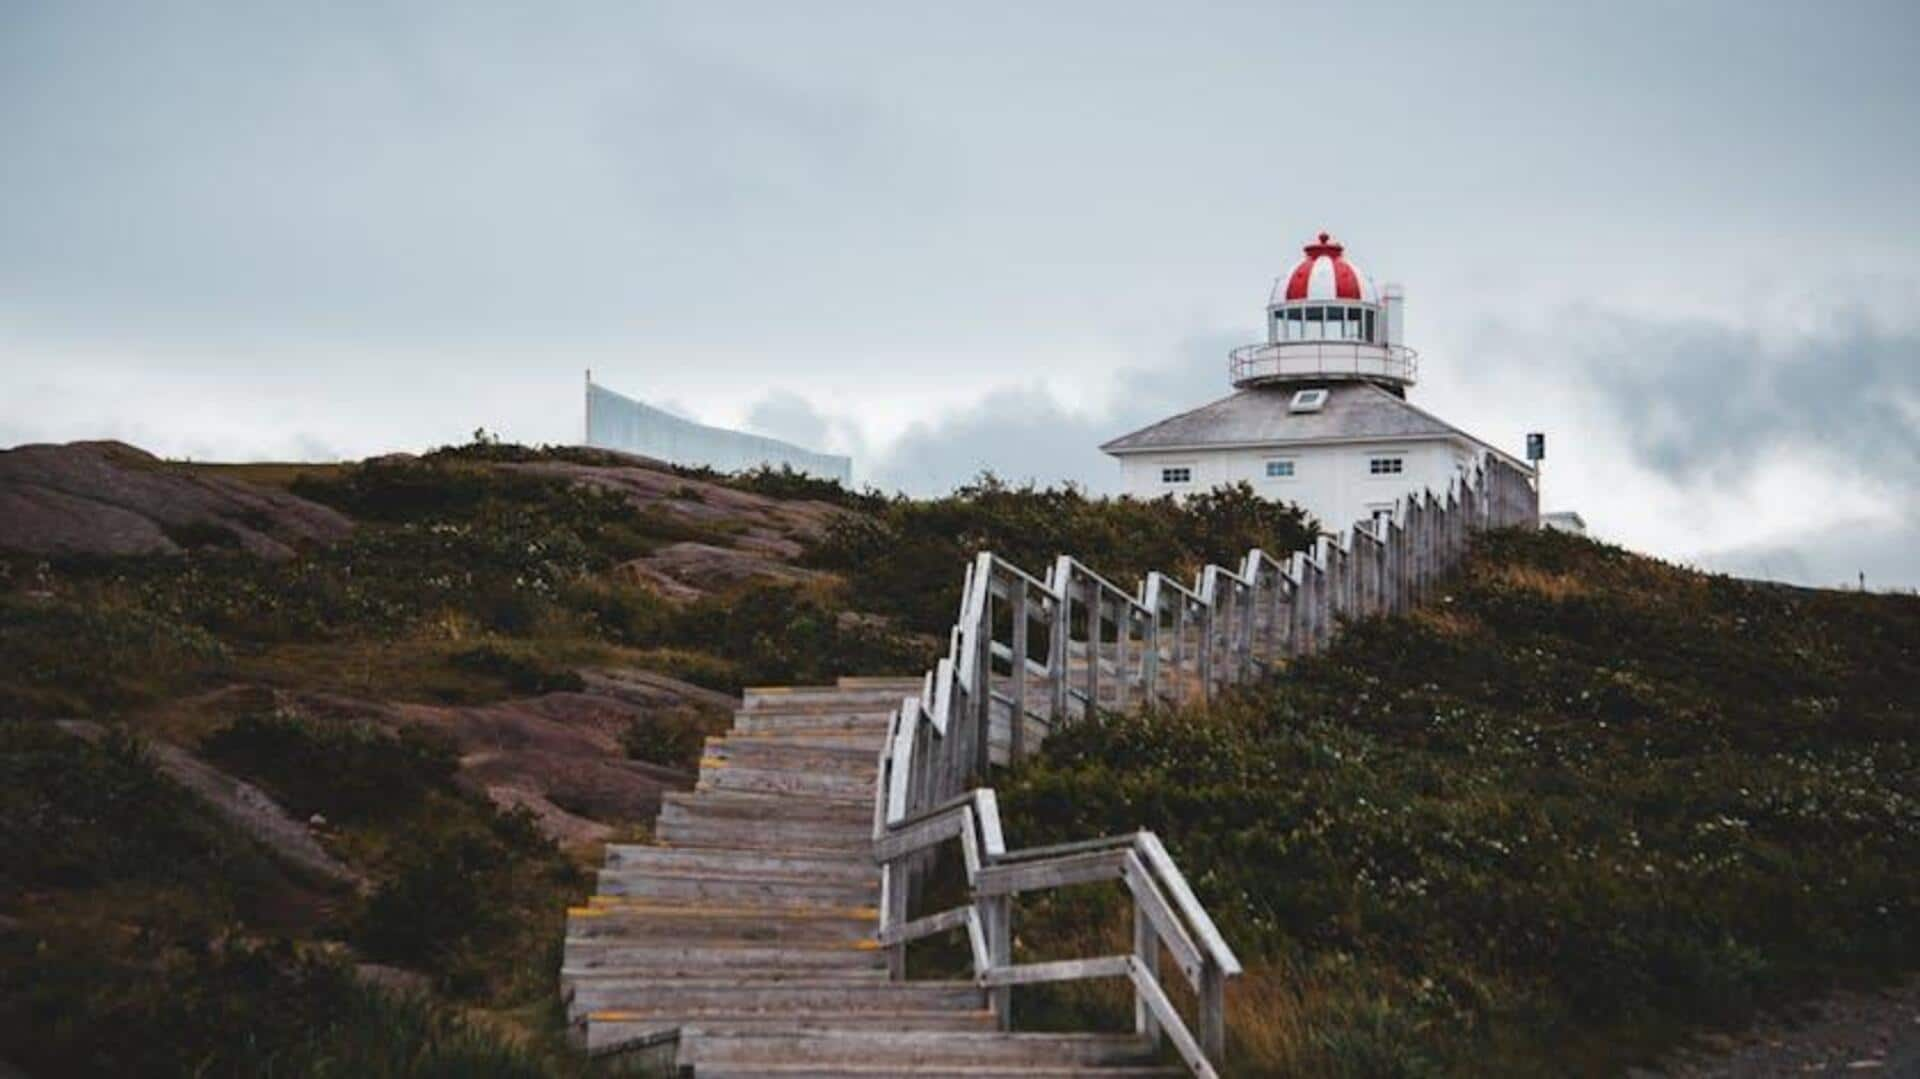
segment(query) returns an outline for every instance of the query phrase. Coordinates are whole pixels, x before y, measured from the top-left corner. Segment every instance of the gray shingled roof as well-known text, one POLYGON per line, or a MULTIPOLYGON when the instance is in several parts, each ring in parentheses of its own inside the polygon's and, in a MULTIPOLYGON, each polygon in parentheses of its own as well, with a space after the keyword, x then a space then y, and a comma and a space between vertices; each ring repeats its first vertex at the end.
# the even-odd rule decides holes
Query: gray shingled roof
POLYGON ((1099 448, 1113 455, 1154 450, 1298 442, 1454 435, 1480 441, 1370 382, 1343 382, 1326 385, 1330 396, 1321 411, 1292 414, 1288 405, 1299 384, 1247 389, 1110 441, 1099 448))

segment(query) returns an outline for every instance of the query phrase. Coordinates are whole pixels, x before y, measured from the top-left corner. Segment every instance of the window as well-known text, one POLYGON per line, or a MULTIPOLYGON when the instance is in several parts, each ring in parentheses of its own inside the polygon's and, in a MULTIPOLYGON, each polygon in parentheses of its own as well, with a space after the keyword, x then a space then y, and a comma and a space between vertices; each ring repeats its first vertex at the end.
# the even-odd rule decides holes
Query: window
POLYGON ((1367 310, 1364 314, 1364 340, 1371 342, 1376 342, 1375 331, 1375 312, 1371 310, 1367 310))
POLYGON ((1265 475, 1269 478, 1292 478, 1295 473, 1294 460, 1267 460, 1265 464, 1265 475))
POLYGON ((1362 313, 1360 308, 1348 308, 1346 318, 1346 338, 1353 340, 1361 339, 1362 333, 1362 313))
POLYGON ((1184 484, 1192 482, 1192 468, 1185 466, 1169 467, 1162 469, 1162 482, 1166 484, 1184 484))
POLYGON ((1289 411, 1293 413, 1319 412, 1328 400, 1329 391, 1323 388, 1297 390, 1290 399, 1289 411))
POLYGON ((1374 457, 1369 459, 1369 475, 1397 475, 1404 472, 1404 459, 1400 457, 1374 457))
POLYGON ((1300 340, 1304 338, 1304 314, 1300 308, 1294 308, 1287 311, 1286 316, 1288 320, 1288 330, 1286 336, 1288 340, 1300 340))
POLYGON ((1306 334, 1307 339, 1320 339, 1324 338, 1323 307, 1310 307, 1305 309, 1305 316, 1307 321, 1306 334))

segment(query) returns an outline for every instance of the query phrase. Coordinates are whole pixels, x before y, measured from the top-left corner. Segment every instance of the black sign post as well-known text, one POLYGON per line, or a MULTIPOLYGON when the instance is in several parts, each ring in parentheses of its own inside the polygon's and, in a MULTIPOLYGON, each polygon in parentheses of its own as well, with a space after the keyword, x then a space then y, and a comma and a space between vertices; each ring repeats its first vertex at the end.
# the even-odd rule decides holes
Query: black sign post
POLYGON ((1541 505, 1540 496, 1542 491, 1541 464, 1545 455, 1545 434, 1541 432, 1531 432, 1526 435, 1526 456, 1534 471, 1534 484, 1536 495, 1536 505, 1541 505))

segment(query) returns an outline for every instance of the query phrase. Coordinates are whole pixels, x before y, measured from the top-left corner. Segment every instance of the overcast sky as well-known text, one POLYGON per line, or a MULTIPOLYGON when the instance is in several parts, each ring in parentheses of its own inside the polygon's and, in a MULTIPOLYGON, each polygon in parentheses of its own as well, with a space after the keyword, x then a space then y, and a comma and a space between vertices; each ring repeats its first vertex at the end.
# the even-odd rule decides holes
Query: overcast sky
POLYGON ((1265 293, 1314 231, 1331 229, 1376 279, 1406 286, 1408 341, 1423 353, 1415 401, 1503 447, 1547 431, 1546 507, 1578 509, 1601 536, 1668 557, 1811 583, 1920 587, 1920 4, 1499 4, 723 4, 141 4, 16 0, 0 5, 0 445, 114 436, 167 455, 233 459, 353 457, 455 441, 480 426, 528 442, 578 440, 583 368, 609 387, 692 415, 855 454, 858 477, 920 492, 948 487, 981 470, 1111 489, 1119 477, 1097 442, 1226 393, 1225 349, 1259 337, 1265 293))

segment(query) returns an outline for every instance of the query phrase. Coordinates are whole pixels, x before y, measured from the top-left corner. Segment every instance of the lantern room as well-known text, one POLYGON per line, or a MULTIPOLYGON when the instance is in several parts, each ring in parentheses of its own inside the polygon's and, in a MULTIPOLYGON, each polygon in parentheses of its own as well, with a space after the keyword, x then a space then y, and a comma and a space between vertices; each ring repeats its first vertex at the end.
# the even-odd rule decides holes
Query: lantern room
POLYGON ((1365 379, 1400 394, 1416 379, 1416 354, 1401 343, 1402 294, 1394 285, 1378 290, 1369 276, 1345 257, 1345 248, 1324 231, 1304 247, 1301 262, 1276 281, 1267 307, 1267 342, 1234 350, 1229 361, 1234 386, 1242 387, 1280 382, 1365 379))

